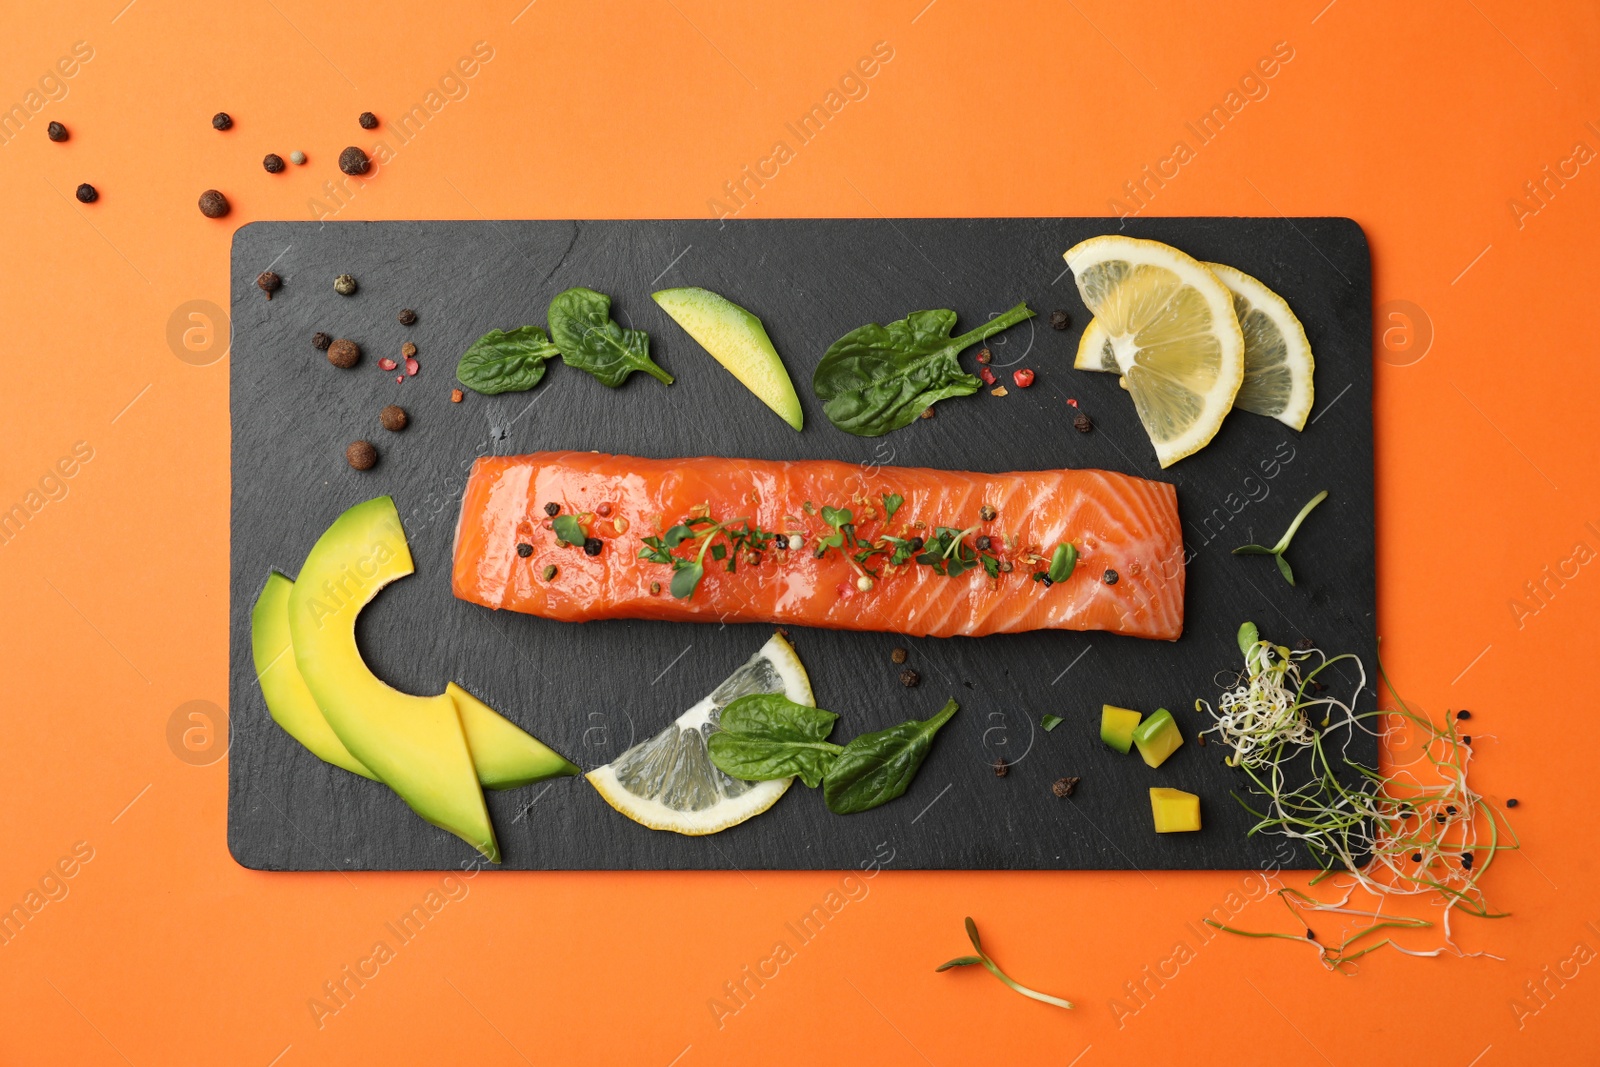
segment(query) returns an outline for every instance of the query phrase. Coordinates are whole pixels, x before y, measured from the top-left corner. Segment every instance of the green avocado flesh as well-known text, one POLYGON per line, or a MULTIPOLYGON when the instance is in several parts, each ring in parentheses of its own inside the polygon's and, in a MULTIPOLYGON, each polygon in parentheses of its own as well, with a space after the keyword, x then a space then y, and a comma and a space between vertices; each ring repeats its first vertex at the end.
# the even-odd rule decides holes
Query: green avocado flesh
POLYGON ((288 597, 288 625, 296 666, 318 708, 347 751, 394 790, 424 819, 462 838, 496 863, 500 853, 482 794, 465 723, 473 722, 472 734, 483 733, 487 780, 495 787, 509 787, 555 774, 578 772, 575 767, 529 737, 512 745, 509 739, 522 732, 456 686, 435 697, 418 697, 394 690, 371 673, 360 656, 355 639, 355 621, 362 608, 387 584, 415 570, 393 500, 385 496, 354 506, 337 518, 312 548, 288 597))
POLYGON ((795 430, 801 430, 803 423, 802 409, 791 379, 758 317, 716 293, 698 287, 685 287, 654 292, 652 297, 673 319, 744 385, 795 430))
POLYGON ((288 628, 288 602, 294 583, 280 573, 272 572, 253 609, 251 633, 254 664, 269 712, 279 725, 306 748, 324 761, 375 781, 377 776, 350 753, 326 721, 301 676, 295 662, 288 628))
MULTIPOLYGON (((270 714, 289 734, 324 761, 374 780, 378 777, 351 754, 330 727, 300 675, 292 650, 288 625, 288 603, 294 582, 277 572, 271 573, 252 614, 252 643, 256 668, 270 714)), ((580 769, 454 683, 447 684, 446 693, 456 705, 479 782, 489 789, 509 789, 552 777, 580 774, 580 769)))

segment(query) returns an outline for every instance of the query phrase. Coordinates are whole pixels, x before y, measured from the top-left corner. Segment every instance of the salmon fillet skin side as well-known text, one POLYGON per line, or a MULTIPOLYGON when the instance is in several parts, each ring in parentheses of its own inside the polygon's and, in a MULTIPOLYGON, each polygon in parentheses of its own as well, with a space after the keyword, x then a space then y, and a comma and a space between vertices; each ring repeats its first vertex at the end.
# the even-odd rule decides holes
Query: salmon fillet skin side
MULTIPOLYGON (((1171 484, 1096 470, 1045 470, 995 474, 861 465, 837 461, 771 461, 723 458, 647 459, 586 451, 479 457, 470 473, 455 536, 452 587, 458 599, 570 623, 614 618, 779 624, 943 637, 1058 629, 1103 631, 1151 639, 1176 640, 1183 633, 1185 558, 1175 488, 1171 484), (823 506, 852 510, 855 536, 867 543, 881 536, 932 538, 936 527, 973 528, 966 543, 988 536, 991 553, 1012 567, 991 578, 981 565, 952 578, 916 562, 890 566, 881 554, 861 565, 878 573, 868 589, 860 588, 861 571, 838 547, 817 558, 818 540, 835 532, 822 518, 823 506), (707 552, 703 577, 691 598, 677 599, 670 592, 673 567, 638 557, 645 540, 697 516, 723 522, 746 519, 760 530, 801 537, 800 547, 740 553, 735 572, 707 552), (1032 579, 1062 542, 1075 545, 1080 557, 1069 579, 1051 584, 1032 579), (581 522, 598 554, 558 541, 549 505, 581 522), (900 495, 904 501, 886 525, 884 494, 900 495)), ((702 543, 695 539, 673 549, 675 556, 693 557, 702 543)))

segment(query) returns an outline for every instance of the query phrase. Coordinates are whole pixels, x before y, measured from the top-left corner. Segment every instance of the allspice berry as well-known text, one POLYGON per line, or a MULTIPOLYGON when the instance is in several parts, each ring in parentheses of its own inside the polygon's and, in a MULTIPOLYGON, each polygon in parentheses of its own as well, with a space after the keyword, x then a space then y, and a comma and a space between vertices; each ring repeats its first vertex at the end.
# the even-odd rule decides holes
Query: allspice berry
POLYGON ((326 352, 330 347, 333 341, 333 337, 325 332, 319 331, 313 334, 312 344, 318 350, 326 352))
POLYGON ((404 431, 408 423, 408 416, 404 409, 397 405, 387 405, 380 411, 380 422, 384 429, 394 432, 404 431))
POLYGON ((338 163, 340 170, 347 175, 356 176, 364 174, 368 171, 370 164, 369 156, 360 148, 353 145, 343 150, 339 156, 338 163))
POLYGON ((256 286, 265 293, 267 299, 270 300, 274 292, 281 288, 282 280, 278 274, 270 270, 261 272, 256 279, 256 286))
POLYGON ((69 132, 65 126, 58 121, 51 121, 47 127, 47 135, 50 140, 54 142, 63 142, 68 140, 70 136, 69 132))
POLYGON ((355 278, 349 274, 341 274, 334 279, 333 286, 334 290, 340 295, 345 296, 353 295, 357 290, 358 286, 355 278))
POLYGON ((218 190, 212 189, 204 192, 199 199, 199 207, 202 214, 208 218, 217 219, 227 216, 230 211, 230 205, 226 197, 218 190))
POLYGON ((343 369, 353 368, 359 360, 360 352, 359 346, 353 341, 345 339, 337 339, 332 342, 327 351, 327 358, 333 366, 343 369))
POLYGON ((224 112, 217 112, 212 119, 212 123, 214 130, 223 131, 230 129, 233 125, 233 121, 228 113, 224 112))
POLYGON ((411 326, 415 324, 417 320, 417 313, 413 310, 408 308, 400 311, 397 317, 399 323, 405 326, 411 326))
POLYGON ((378 454, 374 446, 368 442, 363 440, 354 442, 348 446, 345 455, 347 461, 352 468, 359 471, 369 470, 377 464, 378 454))
POLYGON ((372 112, 368 111, 360 114, 358 118, 358 123, 361 128, 369 130, 376 128, 378 125, 377 117, 372 112))
POLYGON ((269 173, 277 174, 283 171, 286 166, 285 162, 282 157, 275 153, 269 153, 264 157, 263 164, 265 170, 269 173))
POLYGON ((82 183, 77 188, 75 194, 77 199, 81 202, 86 204, 95 202, 98 198, 98 191, 94 186, 88 183, 82 183))

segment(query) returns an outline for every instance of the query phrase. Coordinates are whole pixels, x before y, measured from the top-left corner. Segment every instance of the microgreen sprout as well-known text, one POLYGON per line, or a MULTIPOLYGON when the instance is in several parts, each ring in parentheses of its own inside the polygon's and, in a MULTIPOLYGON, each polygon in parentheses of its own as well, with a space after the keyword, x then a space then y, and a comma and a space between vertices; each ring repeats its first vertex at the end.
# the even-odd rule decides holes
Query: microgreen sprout
POLYGON ((972 918, 966 917, 965 928, 977 955, 957 957, 938 966, 935 973, 958 967, 981 964, 997 978, 1017 993, 1032 999, 1066 1009, 1074 1008, 1071 1002, 1023 986, 1004 973, 982 948, 976 926, 972 918))
POLYGON ((1297 531, 1310 512, 1328 496, 1328 492, 1324 489, 1311 499, 1300 511, 1277 543, 1270 548, 1254 544, 1243 545, 1233 550, 1234 555, 1269 555, 1273 557, 1278 569, 1287 582, 1292 586, 1296 584, 1293 572, 1285 559, 1284 555, 1297 531))
POLYGON ((1248 776, 1251 796, 1234 796, 1258 820, 1249 833, 1278 835, 1303 844, 1321 869, 1308 888, 1329 880, 1344 893, 1328 902, 1296 889, 1281 889, 1279 896, 1304 927, 1303 911, 1356 917, 1358 927, 1340 941, 1319 941, 1307 935, 1245 930, 1206 920, 1209 925, 1242 936, 1299 941, 1315 947, 1324 966, 1345 973, 1358 958, 1386 946, 1414 956, 1470 955, 1456 946, 1450 924, 1456 909, 1479 918, 1503 918, 1487 902, 1478 884, 1499 851, 1520 847, 1505 818, 1468 785, 1467 771, 1474 752, 1449 715, 1441 723, 1406 706, 1384 673, 1383 679, 1398 703, 1397 710, 1356 712, 1352 701, 1305 697, 1319 672, 1343 660, 1354 660, 1360 678, 1354 693, 1364 690, 1367 676, 1354 655, 1328 657, 1317 649, 1293 652, 1260 639, 1248 623, 1238 635, 1247 667, 1213 708, 1202 700, 1196 709, 1209 711, 1216 723, 1209 729, 1235 748, 1230 761, 1248 776), (1433 927, 1434 922, 1384 913, 1384 902, 1390 897, 1419 897, 1441 906, 1442 945, 1420 951, 1394 942, 1393 932, 1433 927), (1349 759, 1344 750, 1358 730, 1381 737, 1390 745, 1387 774, 1349 759), (1374 911, 1347 906, 1357 889, 1379 898, 1374 911))

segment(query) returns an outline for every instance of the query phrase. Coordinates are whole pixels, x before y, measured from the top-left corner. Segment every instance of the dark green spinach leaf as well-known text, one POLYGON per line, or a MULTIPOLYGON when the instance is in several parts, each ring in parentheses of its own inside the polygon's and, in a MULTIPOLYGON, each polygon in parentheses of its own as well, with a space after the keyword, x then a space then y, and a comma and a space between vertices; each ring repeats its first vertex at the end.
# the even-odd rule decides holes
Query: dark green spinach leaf
POLYGON ((813 388, 824 403, 824 412, 835 427, 859 436, 878 436, 909 424, 939 399, 976 393, 983 382, 960 369, 959 352, 1034 315, 1024 302, 975 330, 953 338, 949 335, 956 322, 956 313, 947 309, 919 311, 886 326, 874 323, 857 328, 830 345, 813 376, 813 388))
POLYGON ((459 382, 481 394, 490 395, 531 389, 542 379, 548 361, 560 354, 557 348, 548 338, 544 330, 536 326, 522 326, 510 331, 492 330, 478 339, 461 357, 456 372, 459 382))
POLYGON ((669 386, 674 378, 652 361, 649 355, 649 337, 645 331, 623 328, 610 318, 610 297, 586 288, 576 287, 564 291, 552 299, 548 312, 551 337, 564 362, 591 374, 608 387, 618 387, 633 371, 642 370, 669 386))
POLYGON ((729 776, 749 782, 797 777, 814 789, 823 779, 843 748, 826 740, 838 718, 837 714, 793 702, 780 694, 753 694, 738 698, 722 709, 719 728, 706 743, 712 763, 729 776))
POLYGON ((846 745, 827 774, 823 786, 825 803, 836 815, 865 811, 897 798, 905 792, 931 749, 935 734, 958 710, 958 704, 951 698, 939 713, 925 721, 909 721, 885 730, 856 737, 846 745))

